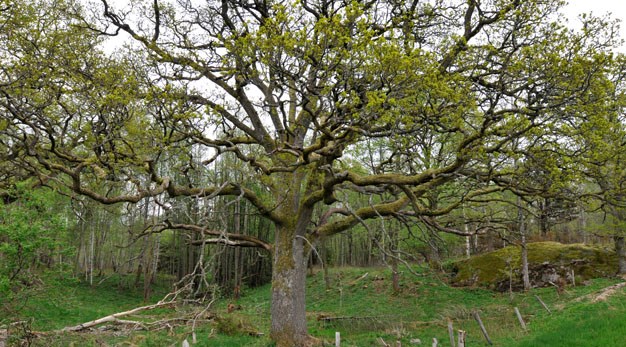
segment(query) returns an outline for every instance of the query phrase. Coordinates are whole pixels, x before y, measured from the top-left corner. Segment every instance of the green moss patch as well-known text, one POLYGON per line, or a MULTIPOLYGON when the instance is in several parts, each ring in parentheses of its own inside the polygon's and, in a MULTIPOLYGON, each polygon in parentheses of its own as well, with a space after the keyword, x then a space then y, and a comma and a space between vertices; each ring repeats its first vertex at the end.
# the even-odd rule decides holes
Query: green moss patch
MULTIPOLYGON (((568 284, 580 284, 590 279, 615 275, 617 268, 617 259, 615 252, 602 248, 580 244, 571 244, 567 245, 555 242, 537 242, 527 244, 530 277, 533 287, 541 287, 561 281, 568 284)), ((500 290, 505 290, 509 288, 518 289, 522 287, 521 263, 521 246, 509 246, 498 250, 452 263, 450 269, 453 274, 451 281, 453 285, 462 286, 471 286, 475 285, 500 290)))

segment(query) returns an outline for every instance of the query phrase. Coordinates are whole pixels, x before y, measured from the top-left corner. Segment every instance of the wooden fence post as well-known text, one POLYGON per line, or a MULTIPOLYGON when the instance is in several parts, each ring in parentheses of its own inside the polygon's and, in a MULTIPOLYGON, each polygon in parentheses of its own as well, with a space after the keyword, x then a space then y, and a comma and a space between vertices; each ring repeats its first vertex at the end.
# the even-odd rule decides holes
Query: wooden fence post
POLYGON ((514 310, 519 322, 525 332, 527 329, 527 328, 522 316, 518 308, 519 307, 514 307, 514 310))
POLYGON ((548 313, 551 314, 551 311, 541 298, 537 295, 535 295, 535 297, 548 313))
POLYGON ((456 347, 455 344, 454 331, 453 327, 453 323, 451 319, 448 319, 447 324, 451 347, 456 347))
POLYGON ((458 330, 458 347, 465 347, 466 333, 466 331, 462 330, 458 330))
MULTIPOLYGON (((473 315, 475 319, 478 323, 480 327, 482 333, 487 341, 489 345, 493 345, 492 341, 491 341, 489 336, 483 323, 477 311, 475 311, 474 310, 473 315)), ((460 343, 459 342, 459 347, 461 347, 460 343)))

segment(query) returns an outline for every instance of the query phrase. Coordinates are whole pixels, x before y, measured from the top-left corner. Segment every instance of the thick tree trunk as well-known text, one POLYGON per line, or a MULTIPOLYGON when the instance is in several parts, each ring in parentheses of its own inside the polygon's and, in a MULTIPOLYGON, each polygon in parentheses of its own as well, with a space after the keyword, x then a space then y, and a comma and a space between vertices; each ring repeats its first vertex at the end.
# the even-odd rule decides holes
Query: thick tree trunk
MULTIPOLYGON (((282 202, 275 212, 282 217, 275 225, 275 232, 272 265, 272 297, 270 314, 271 318, 270 337, 276 343, 276 347, 306 347, 313 346, 315 340, 308 334, 306 316, 306 303, 305 298, 308 252, 316 240, 307 238, 313 214, 313 206, 301 203, 302 193, 297 187, 302 187, 304 182, 304 173, 281 178, 275 192, 276 201, 282 202), (284 190, 285 182, 289 182, 290 189, 284 190)), ((318 188, 313 186, 306 191, 311 192, 318 188)))
POLYGON ((275 341, 277 347, 301 347, 310 345, 306 322, 305 290, 306 270, 306 259, 304 247, 304 238, 296 237, 295 233, 282 229, 277 234, 275 245, 272 274, 271 334, 271 338, 275 341))
POLYGON ((622 275, 626 273, 626 253, 625 240, 624 236, 620 236, 616 235, 614 236, 615 248, 618 259, 618 274, 622 275))
POLYGON ((400 292, 400 276, 398 268, 398 261, 395 257, 391 260, 392 280, 392 289, 394 294, 399 294, 400 292))

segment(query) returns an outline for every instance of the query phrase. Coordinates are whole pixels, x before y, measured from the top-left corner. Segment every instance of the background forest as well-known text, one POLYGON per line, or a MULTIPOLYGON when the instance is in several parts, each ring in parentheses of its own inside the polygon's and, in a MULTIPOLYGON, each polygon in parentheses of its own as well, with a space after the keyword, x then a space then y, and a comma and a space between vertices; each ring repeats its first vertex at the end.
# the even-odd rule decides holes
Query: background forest
POLYGON ((331 267, 383 267, 389 269, 391 293, 401 293, 402 277, 416 275, 415 266, 427 266, 434 274, 450 271, 450 262, 510 246, 519 247, 521 288, 528 290, 533 286, 528 243, 544 240, 611 247, 617 260, 610 274, 626 274, 626 187, 624 122, 626 59, 612 50, 619 44, 615 20, 582 15, 583 30, 575 31, 559 22, 560 0, 424 1, 185 1, 81 2, 50 0, 26 3, 3 0, 0 12, 0 277, 0 324, 11 324, 20 314, 21 304, 52 275, 97 286, 114 277, 120 288, 141 289, 144 302, 151 302, 164 285, 187 301, 240 296, 252 289, 269 283, 271 300, 269 336, 279 346, 306 346, 318 343, 306 327, 306 274, 322 271, 326 289, 332 288, 331 267))

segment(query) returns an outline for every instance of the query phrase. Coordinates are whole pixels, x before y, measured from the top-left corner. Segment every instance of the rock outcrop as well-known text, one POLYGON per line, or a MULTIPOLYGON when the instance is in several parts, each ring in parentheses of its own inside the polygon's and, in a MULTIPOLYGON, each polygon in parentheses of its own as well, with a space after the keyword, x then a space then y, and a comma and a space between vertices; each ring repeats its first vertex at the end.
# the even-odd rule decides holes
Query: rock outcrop
MULTIPOLYGON (((537 242, 528 244, 529 274, 532 287, 556 286, 582 284, 588 279, 615 275, 617 268, 617 259, 615 253, 608 249, 580 244, 573 244, 567 245, 554 242, 537 242)), ((451 283, 458 286, 479 286, 501 291, 505 291, 511 289, 518 290, 523 288, 521 270, 521 248, 517 246, 510 246, 499 250, 479 255, 468 259, 455 262, 449 268, 452 274, 451 283)))

